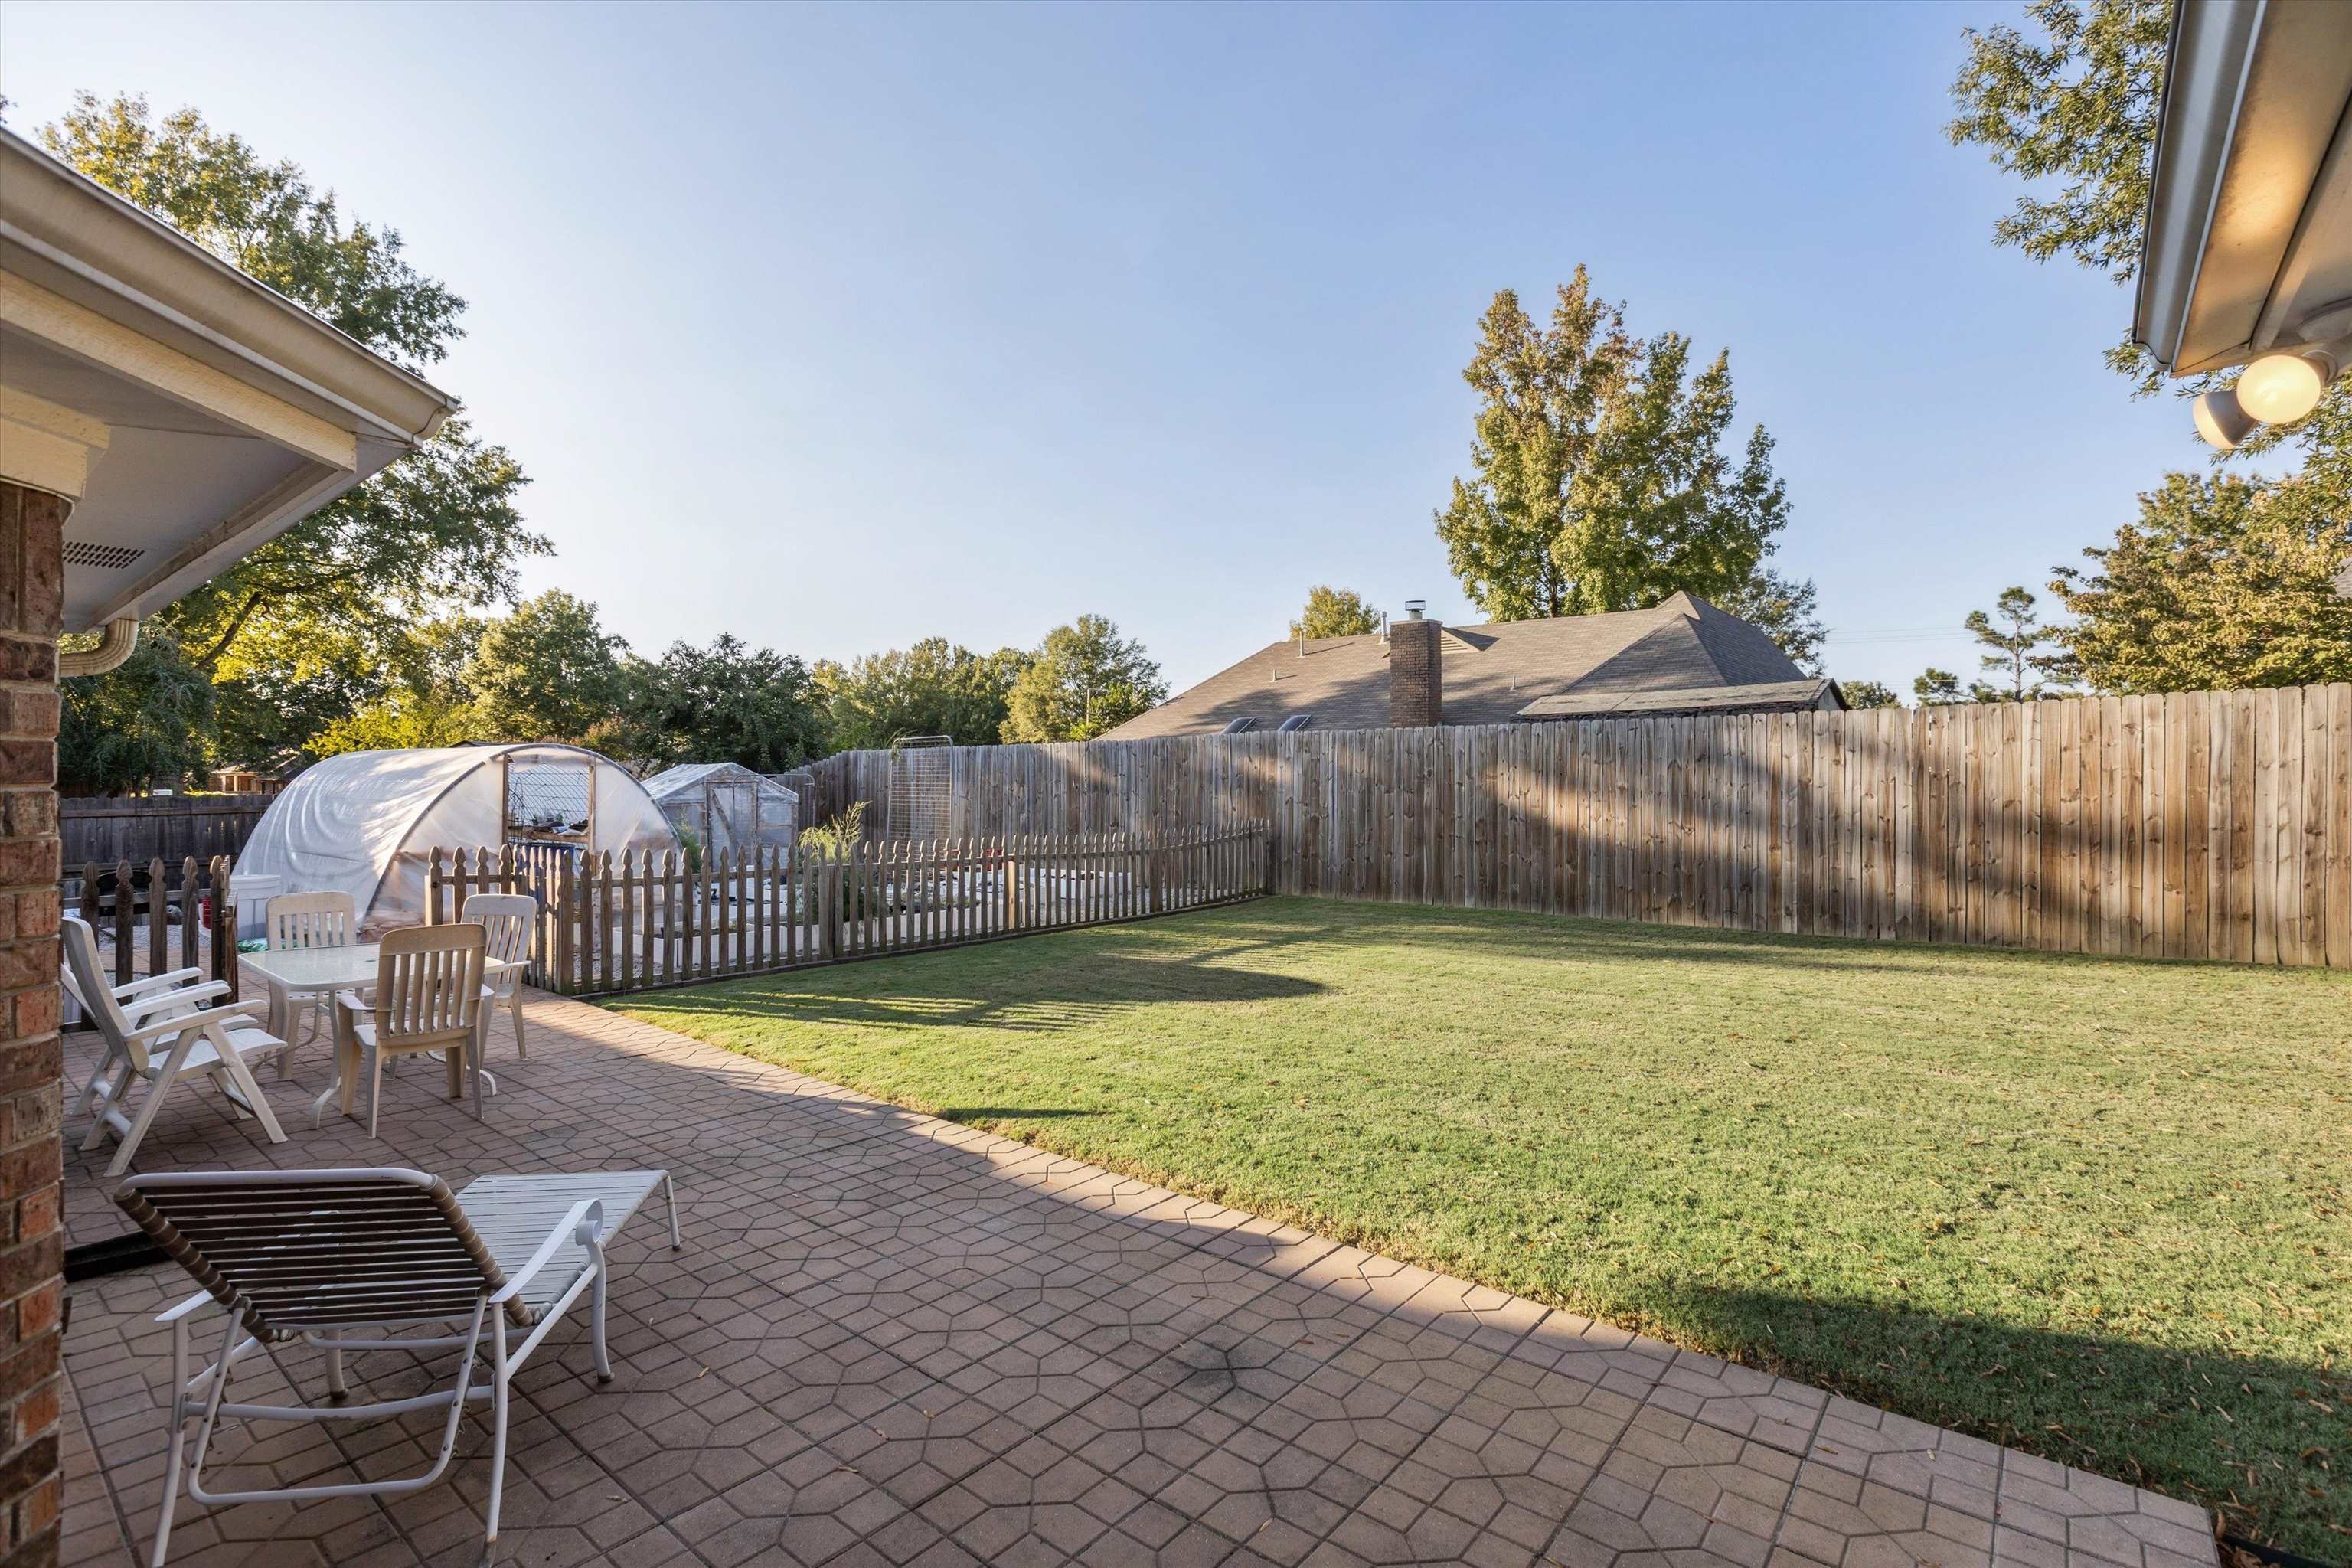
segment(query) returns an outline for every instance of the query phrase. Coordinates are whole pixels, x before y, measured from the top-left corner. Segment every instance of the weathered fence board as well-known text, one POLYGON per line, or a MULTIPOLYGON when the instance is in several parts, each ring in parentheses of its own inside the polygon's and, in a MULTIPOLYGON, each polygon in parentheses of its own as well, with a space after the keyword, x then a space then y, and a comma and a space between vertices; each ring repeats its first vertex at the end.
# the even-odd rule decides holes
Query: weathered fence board
POLYGON ((260 795, 204 795, 149 797, 63 797, 58 801, 61 863, 69 868, 93 860, 106 865, 126 858, 141 865, 155 858, 174 863, 191 856, 202 860, 240 853, 272 797, 260 795))
POLYGON ((1085 834, 859 844, 835 857, 768 847, 707 858, 688 871, 674 853, 519 858, 511 850, 435 848, 427 859, 426 920, 436 924, 459 920, 467 896, 486 891, 527 892, 541 901, 526 973, 530 984, 565 994, 606 994, 1120 921, 1264 897, 1271 872, 1264 830, 1245 826, 1175 837, 1085 834))
MULTIPOLYGON (((2352 686, 2342 685, 1853 712, 1605 720, 1553 725, 1243 734, 952 751, 952 830, 961 837, 1187 834, 1263 827, 1274 891, 1563 912, 1750 930, 2302 965, 2352 966, 2352 686)), ((888 752, 846 752, 810 767, 802 814, 811 823, 887 795, 888 752)))

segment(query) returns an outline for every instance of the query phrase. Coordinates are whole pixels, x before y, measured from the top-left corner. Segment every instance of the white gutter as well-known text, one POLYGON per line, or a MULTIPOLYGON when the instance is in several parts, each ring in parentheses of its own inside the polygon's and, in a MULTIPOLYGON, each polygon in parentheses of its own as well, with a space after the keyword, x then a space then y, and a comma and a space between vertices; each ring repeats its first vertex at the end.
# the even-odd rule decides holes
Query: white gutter
POLYGON ((151 214, 87 178, 11 131, 0 129, 0 174, 22 174, 25 183, 0 180, 0 237, 75 279, 326 405, 357 426, 405 446, 431 438, 454 408, 454 398, 232 266, 151 214))
POLYGON ((2170 32, 2136 293, 2133 341, 2149 349, 2169 371, 2179 357, 2219 197, 2225 158, 2234 138, 2252 57, 2252 41, 2263 12, 2263 0, 2177 0, 2170 32))

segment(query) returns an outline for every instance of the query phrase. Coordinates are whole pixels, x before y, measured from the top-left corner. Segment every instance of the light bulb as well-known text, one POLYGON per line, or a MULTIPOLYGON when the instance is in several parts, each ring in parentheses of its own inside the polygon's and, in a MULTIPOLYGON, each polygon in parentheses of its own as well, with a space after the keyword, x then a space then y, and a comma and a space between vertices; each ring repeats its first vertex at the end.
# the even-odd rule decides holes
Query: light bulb
POLYGON ((2198 433, 2209 445, 2224 451, 2231 450, 2254 428, 2256 422, 2241 407, 2239 398, 2231 391, 2225 389, 2202 395, 2193 404, 2193 416, 2198 433))
POLYGON ((2240 406, 2253 419, 2267 424, 2288 424, 2309 414, 2315 406, 2336 368, 2330 360, 2317 353, 2280 353, 2263 355, 2246 367, 2234 388, 2240 406))

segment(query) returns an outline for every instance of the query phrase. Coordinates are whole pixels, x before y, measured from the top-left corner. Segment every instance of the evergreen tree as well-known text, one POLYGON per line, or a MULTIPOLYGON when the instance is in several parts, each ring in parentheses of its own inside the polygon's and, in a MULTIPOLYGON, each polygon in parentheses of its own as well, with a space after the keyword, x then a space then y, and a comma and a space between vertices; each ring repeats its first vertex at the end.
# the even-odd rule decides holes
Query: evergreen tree
POLYGON ((1963 625, 1989 652, 1979 658, 1981 671, 1995 678, 1990 683, 1981 679, 1971 688, 1977 700, 2023 700, 2045 694, 2045 676, 2063 685, 2072 681, 2075 663, 2059 642, 2063 633, 2041 622, 2035 595, 2021 586, 2011 586, 1999 595, 1995 612, 1971 611, 1963 625))

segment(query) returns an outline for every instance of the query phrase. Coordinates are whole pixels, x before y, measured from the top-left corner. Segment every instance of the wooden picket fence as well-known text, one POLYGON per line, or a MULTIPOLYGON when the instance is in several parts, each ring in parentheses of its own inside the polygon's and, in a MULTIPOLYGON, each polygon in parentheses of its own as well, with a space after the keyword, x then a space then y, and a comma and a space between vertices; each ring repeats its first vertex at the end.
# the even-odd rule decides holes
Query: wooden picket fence
POLYGON ((467 896, 488 892, 527 892, 540 901, 527 982, 566 996, 610 994, 1144 918, 1263 897, 1269 889, 1265 832, 1260 827, 1178 837, 1045 836, 859 844, 836 856, 771 847, 707 858, 690 870, 679 852, 528 857, 513 848, 433 849, 427 860, 426 921, 434 924, 458 921, 467 896))
POLYGON ((202 968, 236 987, 236 909, 226 893, 233 862, 226 855, 202 860, 189 855, 174 864, 157 857, 141 864, 126 859, 84 862, 69 904, 111 946, 115 984, 127 985, 136 974, 157 974, 182 968, 202 968), (213 924, 207 938, 205 922, 207 907, 213 924), (138 960, 142 941, 146 958, 138 960))

